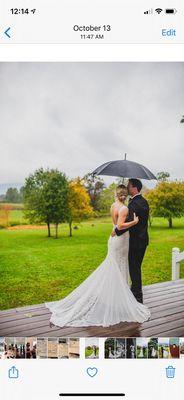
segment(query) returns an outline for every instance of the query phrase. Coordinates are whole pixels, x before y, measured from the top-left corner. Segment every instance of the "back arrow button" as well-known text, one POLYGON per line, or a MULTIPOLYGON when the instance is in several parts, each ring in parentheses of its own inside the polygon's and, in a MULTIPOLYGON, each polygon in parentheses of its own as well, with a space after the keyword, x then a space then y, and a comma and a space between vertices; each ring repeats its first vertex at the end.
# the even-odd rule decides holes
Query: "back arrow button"
POLYGON ((10 34, 10 30, 11 28, 10 27, 6 29, 4 33, 8 38, 11 38, 10 34))

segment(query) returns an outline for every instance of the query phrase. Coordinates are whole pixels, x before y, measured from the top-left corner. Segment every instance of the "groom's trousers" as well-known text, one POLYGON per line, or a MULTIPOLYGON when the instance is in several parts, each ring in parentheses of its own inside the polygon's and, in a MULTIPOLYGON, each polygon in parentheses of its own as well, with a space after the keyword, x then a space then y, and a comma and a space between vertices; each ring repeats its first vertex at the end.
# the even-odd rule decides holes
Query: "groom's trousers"
POLYGON ((139 248, 135 248, 131 246, 130 245, 129 252, 129 268, 130 276, 132 284, 131 286, 131 290, 136 299, 141 303, 143 303, 142 283, 141 265, 145 254, 146 248, 147 246, 139 248))

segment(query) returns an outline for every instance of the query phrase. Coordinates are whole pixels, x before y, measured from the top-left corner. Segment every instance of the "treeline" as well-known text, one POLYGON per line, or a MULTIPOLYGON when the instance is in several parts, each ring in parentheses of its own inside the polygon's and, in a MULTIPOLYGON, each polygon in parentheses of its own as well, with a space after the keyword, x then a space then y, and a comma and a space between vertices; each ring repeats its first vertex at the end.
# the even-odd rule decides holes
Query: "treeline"
MULTIPOLYGON (((55 170, 50 170, 44 171, 41 169, 27 179, 24 189, 24 199, 29 219, 36 216, 37 212, 32 210, 33 205, 35 204, 40 216, 44 209, 47 209, 47 218, 44 219, 48 226, 48 233, 50 220, 56 225, 56 237, 58 224, 65 221, 69 221, 71 236, 72 230, 72 225, 73 221, 79 221, 85 218, 94 216, 109 215, 109 210, 111 205, 114 200, 115 190, 117 183, 113 183, 107 187, 102 178, 88 174, 82 179, 78 178, 72 181, 67 180, 65 174, 55 170), (38 190, 37 183, 41 188, 40 195, 38 190), (44 203, 42 208, 42 200, 44 203)), ((150 207, 150 225, 154 217, 162 217, 167 219, 169 228, 173 228, 173 218, 179 218, 184 216, 184 181, 169 181, 170 175, 168 172, 159 172, 157 175, 157 184, 154 189, 148 190, 144 185, 143 194, 148 200, 150 207)))
MULTIPOLYGON (((47 224, 49 238, 51 235, 51 225, 55 224, 55 236, 58 237, 58 225, 65 222, 69 223, 69 228, 70 236, 72 236, 72 227, 74 222, 77 223, 87 218, 104 216, 109 215, 109 210, 111 205, 114 200, 115 190, 117 183, 112 183, 107 187, 102 178, 88 174, 83 178, 78 178, 71 180, 67 179, 66 175, 56 169, 47 169, 45 170, 41 168, 37 170, 25 180, 25 184, 19 191, 14 188, 8 188, 4 201, 3 211, 7 216, 10 211, 10 205, 14 204, 23 203, 25 218, 31 222, 38 224, 43 223, 47 224)), ((149 190, 143 186, 143 194, 148 200, 150 207, 150 226, 154 217, 162 217, 167 219, 169 227, 172 228, 173 224, 173 219, 184 216, 184 181, 169 181, 170 176, 168 172, 161 172, 157 175, 158 181, 154 189, 149 190)))
POLYGON ((7 189, 6 194, 2 195, 0 195, 0 202, 2 203, 6 203, 19 204, 23 203, 23 187, 22 187, 18 190, 17 188, 11 187, 7 189))

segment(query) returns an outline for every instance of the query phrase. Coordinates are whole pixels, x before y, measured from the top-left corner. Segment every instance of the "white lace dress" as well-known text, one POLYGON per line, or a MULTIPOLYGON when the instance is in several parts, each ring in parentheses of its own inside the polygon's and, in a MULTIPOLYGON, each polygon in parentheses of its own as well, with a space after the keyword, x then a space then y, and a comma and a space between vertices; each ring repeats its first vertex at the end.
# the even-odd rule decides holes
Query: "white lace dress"
POLYGON ((56 302, 46 303, 46 307, 52 312, 51 321, 54 325, 61 327, 68 326, 76 327, 99 326, 107 327, 124 321, 131 322, 137 322, 142 323, 150 318, 150 312, 148 308, 136 300, 131 291, 128 284, 128 261, 129 239, 129 233, 127 232, 120 236, 110 237, 108 241, 108 252, 106 258, 96 270, 79 286, 65 298, 56 302))

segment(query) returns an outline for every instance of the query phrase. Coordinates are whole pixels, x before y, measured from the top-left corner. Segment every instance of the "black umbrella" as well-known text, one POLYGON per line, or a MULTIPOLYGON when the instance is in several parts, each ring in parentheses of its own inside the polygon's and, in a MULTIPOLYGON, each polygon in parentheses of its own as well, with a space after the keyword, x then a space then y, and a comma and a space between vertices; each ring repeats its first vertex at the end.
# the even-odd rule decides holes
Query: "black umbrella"
POLYGON ((121 177, 126 178, 133 178, 150 180, 154 180, 158 179, 155 176, 149 169, 142 165, 132 161, 127 160, 125 155, 125 159, 123 160, 110 161, 100 166, 93 171, 93 175, 104 175, 121 177))

